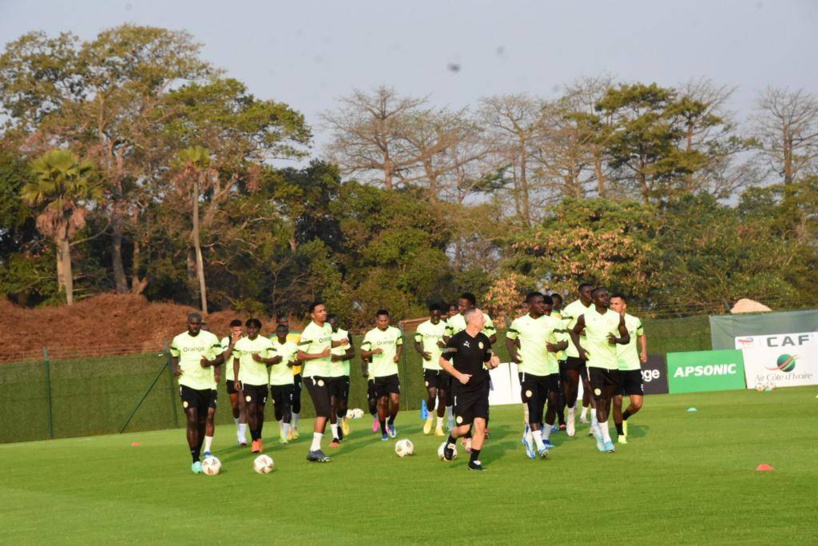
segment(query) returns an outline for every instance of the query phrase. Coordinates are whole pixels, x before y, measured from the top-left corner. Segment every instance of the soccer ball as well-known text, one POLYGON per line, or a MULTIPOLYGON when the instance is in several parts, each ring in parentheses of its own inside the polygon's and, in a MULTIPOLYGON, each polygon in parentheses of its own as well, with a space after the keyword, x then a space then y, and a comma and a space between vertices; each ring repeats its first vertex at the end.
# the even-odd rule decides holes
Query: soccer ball
POLYGON ((253 467, 256 472, 260 474, 266 474, 271 472, 274 468, 274 462, 272 458, 268 455, 262 454, 255 458, 253 463, 253 467))
POLYGON ((202 471, 205 475, 212 476, 219 474, 222 465, 219 459, 213 456, 210 456, 203 459, 202 464, 202 471))
POLYGON ((765 386, 764 385, 759 383, 755 387, 758 392, 762 392, 765 390, 765 386))
MULTIPOLYGON (((447 441, 445 441, 439 446, 438 451, 438 455, 440 460, 446 460, 444 454, 444 450, 447 444, 447 441)), ((453 448, 452 460, 453 460, 457 458, 457 450, 456 448, 457 447, 453 448)))
POLYGON ((355 415, 353 409, 348 409, 348 410, 346 413, 346 418, 349 419, 353 419, 355 415))
POLYGON ((771 382, 766 385, 766 390, 770 391, 775 390, 776 386, 774 383, 771 382))
POLYGON ((352 410, 353 414, 353 417, 357 419, 362 417, 364 416, 364 412, 361 408, 356 408, 352 410))
POLYGON ((413 443, 407 439, 400 439, 395 445, 395 452, 398 456, 402 458, 406 456, 410 456, 413 455, 414 449, 413 443))

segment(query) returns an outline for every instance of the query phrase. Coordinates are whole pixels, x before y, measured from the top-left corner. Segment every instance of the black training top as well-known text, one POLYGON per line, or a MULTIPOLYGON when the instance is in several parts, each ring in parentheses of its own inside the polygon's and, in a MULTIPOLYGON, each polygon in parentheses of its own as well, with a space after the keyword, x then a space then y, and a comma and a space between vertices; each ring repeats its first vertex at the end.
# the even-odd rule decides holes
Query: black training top
POLYGON ((451 337, 442 353, 442 357, 448 361, 452 362, 454 367, 459 372, 473 376, 465 386, 454 380, 455 385, 467 390, 483 388, 488 384, 489 376, 488 371, 483 368, 483 363, 489 361, 492 355, 491 344, 487 336, 479 332, 476 337, 472 337, 464 330, 451 337))

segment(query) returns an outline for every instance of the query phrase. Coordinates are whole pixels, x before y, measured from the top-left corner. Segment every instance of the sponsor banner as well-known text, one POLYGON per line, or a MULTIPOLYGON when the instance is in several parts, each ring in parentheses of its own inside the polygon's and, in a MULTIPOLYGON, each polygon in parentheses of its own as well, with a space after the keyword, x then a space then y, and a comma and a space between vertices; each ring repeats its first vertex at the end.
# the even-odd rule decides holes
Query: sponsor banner
POLYGON ((777 387, 808 385, 818 384, 818 332, 802 332, 770 335, 736 336, 734 345, 743 352, 747 388, 754 388, 772 383, 777 387))
POLYGON ((667 358, 667 368, 669 388, 670 393, 683 393, 745 389, 745 379, 743 355, 741 350, 723 350, 721 351, 710 351, 675 353, 668 353, 667 358))
POLYGON ((667 394, 669 390, 667 372, 667 366, 664 355, 648 355, 648 361, 642 364, 641 370, 643 381, 643 387, 645 394, 667 394))

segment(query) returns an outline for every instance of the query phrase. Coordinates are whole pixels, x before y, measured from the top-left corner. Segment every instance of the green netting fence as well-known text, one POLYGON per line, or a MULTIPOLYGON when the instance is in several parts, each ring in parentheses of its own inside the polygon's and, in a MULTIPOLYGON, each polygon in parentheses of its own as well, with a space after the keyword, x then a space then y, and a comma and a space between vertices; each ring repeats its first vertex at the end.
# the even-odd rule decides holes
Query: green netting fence
MULTIPOLYGON (((144 354, 64 359, 54 359, 44 347, 42 359, 0 365, 0 443, 26 441, 173 428, 184 424, 176 383, 171 373, 170 356, 166 349, 144 354)), ((708 316, 678 319, 644 320, 651 353, 703 350, 709 350, 711 345, 708 316)), ((400 365, 403 410, 418 410, 425 395, 420 358, 414 350, 412 333, 404 335, 404 356, 400 365)), ((360 372, 360 358, 355 358, 352 363, 349 407, 367 409, 366 383, 360 372)), ((219 386, 218 424, 233 423, 229 399, 223 382, 219 386)), ((314 409, 305 389, 302 398, 302 415, 307 418, 314 416, 314 409)), ((504 362, 508 360, 502 331, 494 348, 504 362)), ((361 337, 355 339, 356 347, 360 347, 361 337)))

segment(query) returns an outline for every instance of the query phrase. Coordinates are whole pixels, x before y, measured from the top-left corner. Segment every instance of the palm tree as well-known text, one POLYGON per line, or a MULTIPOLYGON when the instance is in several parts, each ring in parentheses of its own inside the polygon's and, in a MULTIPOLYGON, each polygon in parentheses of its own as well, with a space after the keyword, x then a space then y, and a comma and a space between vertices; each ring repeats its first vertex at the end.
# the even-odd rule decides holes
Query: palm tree
POLYGON ((201 309, 204 314, 208 314, 205 277, 200 239, 199 214, 199 201, 201 191, 209 186, 209 182, 219 174, 211 166, 209 149, 198 146, 185 148, 178 153, 176 163, 177 173, 174 179, 175 184, 184 192, 190 187, 192 203, 192 226, 191 238, 194 248, 196 267, 201 303, 201 309))
POLYGON ((31 164, 32 171, 35 175, 35 180, 21 187, 21 198, 27 204, 40 210, 35 223, 39 232, 53 241, 56 247, 58 284, 60 292, 64 290, 67 304, 73 305, 73 280, 71 256, 71 242, 79 231, 85 227, 89 203, 102 198, 102 190, 95 176, 94 166, 88 161, 81 162, 75 154, 67 150, 52 150, 35 159, 31 164))

